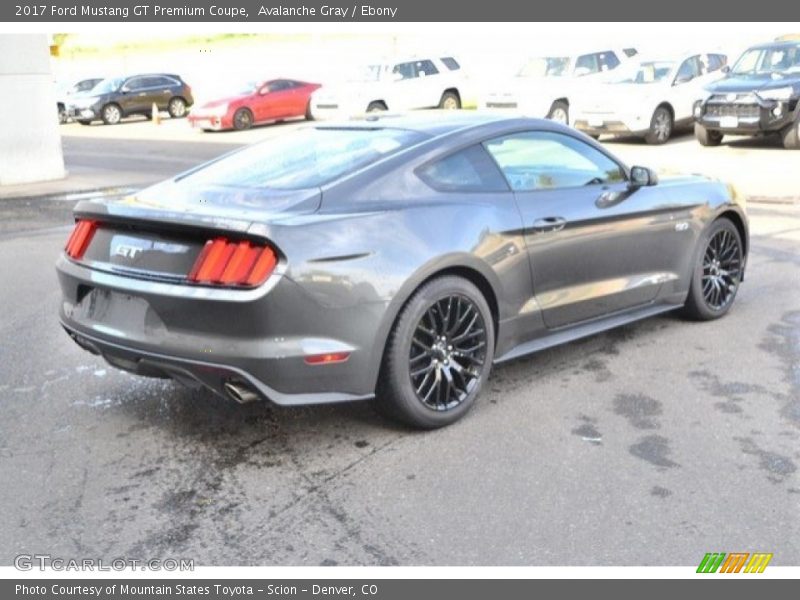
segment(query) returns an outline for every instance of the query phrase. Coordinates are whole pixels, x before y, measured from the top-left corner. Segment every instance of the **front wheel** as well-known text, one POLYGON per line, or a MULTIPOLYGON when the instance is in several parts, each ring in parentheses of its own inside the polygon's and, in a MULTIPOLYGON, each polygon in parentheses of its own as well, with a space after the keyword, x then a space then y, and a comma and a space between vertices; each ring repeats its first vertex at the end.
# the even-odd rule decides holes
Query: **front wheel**
POLYGON ((694 132, 696 140, 703 146, 708 147, 712 147, 719 146, 723 139, 724 135, 720 132, 707 129, 706 127, 699 123, 694 123, 694 132))
POLYGON ((471 408, 490 372, 494 354, 494 325, 489 305, 480 290, 468 280, 455 276, 444 276, 427 282, 413 295, 399 316, 387 343, 377 397, 378 408, 387 415, 418 428, 432 429, 448 425, 458 420, 471 408))
POLYGON ((250 110, 246 108, 240 108, 234 113, 233 120, 233 126, 235 130, 240 131, 250 129, 253 124, 253 116, 250 110))
POLYGON ((690 289, 684 309, 685 315, 696 320, 712 320, 725 315, 730 309, 734 300, 742 278, 744 258, 743 244, 738 229, 731 220, 723 217, 715 221, 701 239, 698 255, 692 274, 690 289))
POLYGON ((645 137, 646 143, 651 144, 658 145, 666 143, 670 139, 673 129, 673 119, 671 111, 663 106, 659 106, 653 113, 649 130, 645 137))
POLYGON ((387 107, 385 103, 381 101, 374 101, 370 102, 367 108, 367 112, 369 113, 387 111, 387 107))
POLYGON ((107 125, 111 125, 118 124, 121 120, 122 116, 122 112, 119 106, 115 104, 107 104, 102 110, 101 114, 103 122, 107 125))

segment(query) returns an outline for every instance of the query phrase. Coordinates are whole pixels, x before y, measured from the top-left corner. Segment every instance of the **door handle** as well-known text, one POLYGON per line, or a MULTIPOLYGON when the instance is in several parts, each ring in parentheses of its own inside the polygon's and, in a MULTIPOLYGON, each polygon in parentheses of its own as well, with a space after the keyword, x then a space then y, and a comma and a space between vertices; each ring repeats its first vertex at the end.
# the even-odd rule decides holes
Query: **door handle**
POLYGON ((541 232, 553 231, 553 232, 562 230, 565 226, 567 222, 563 217, 548 217, 534 221, 532 228, 536 231, 541 232))

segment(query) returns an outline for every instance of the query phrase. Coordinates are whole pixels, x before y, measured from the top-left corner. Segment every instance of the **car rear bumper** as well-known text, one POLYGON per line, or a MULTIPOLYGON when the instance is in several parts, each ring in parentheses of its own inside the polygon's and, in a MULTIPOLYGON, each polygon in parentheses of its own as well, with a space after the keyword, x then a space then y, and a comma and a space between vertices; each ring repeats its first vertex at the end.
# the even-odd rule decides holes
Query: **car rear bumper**
POLYGON ((228 383, 243 386, 260 397, 281 405, 329 403, 372 398, 376 374, 372 370, 370 323, 378 323, 385 309, 383 303, 349 307, 337 313, 325 309, 300 286, 284 276, 276 274, 261 288, 246 290, 202 288, 145 280, 92 269, 61 256, 56 264, 62 295, 59 320, 68 333, 81 347, 102 356, 112 366, 145 376, 170 377, 191 386, 202 386, 218 394, 231 397, 224 387, 228 383), (326 364, 307 364, 306 358, 330 353, 349 353, 345 361, 326 364), (341 325, 358 319, 365 327, 348 339, 347 332, 355 329, 341 325))

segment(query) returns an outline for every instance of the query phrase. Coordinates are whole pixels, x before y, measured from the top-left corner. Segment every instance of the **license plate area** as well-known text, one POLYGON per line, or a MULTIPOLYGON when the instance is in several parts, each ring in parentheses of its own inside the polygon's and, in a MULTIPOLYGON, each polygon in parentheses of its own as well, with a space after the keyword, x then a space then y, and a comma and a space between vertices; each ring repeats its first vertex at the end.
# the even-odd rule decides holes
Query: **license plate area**
POLYGON ((738 117, 734 116, 724 116, 720 118, 720 127, 725 128, 737 128, 739 124, 738 117))

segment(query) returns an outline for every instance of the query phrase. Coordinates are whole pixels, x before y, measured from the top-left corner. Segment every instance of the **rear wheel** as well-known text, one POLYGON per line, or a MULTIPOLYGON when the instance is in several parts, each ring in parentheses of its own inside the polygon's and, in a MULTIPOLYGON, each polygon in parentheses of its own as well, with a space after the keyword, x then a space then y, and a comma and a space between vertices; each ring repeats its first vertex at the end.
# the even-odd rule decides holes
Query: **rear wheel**
POLYGON ((233 120, 233 128, 240 131, 249 129, 253 124, 253 116, 250 110, 246 108, 240 108, 234 113, 233 120))
POLYGON ((547 116, 548 119, 567 125, 569 124, 569 105, 564 101, 560 100, 553 103, 547 116))
POLYGON ((67 123, 68 119, 68 114, 64 106, 60 104, 57 105, 58 111, 59 124, 63 124, 67 123))
POLYGON ((367 110, 368 113, 375 112, 386 111, 387 107, 385 103, 381 101, 374 101, 369 103, 367 110))
POLYGON ((82 125, 87 126, 91 125, 91 121, 89 120, 79 119, 81 120, 77 120, 78 123, 82 125))
POLYGON ((653 113, 649 130, 645 137, 646 142, 649 144, 659 145, 667 142, 671 136, 673 129, 673 119, 671 111, 667 108, 663 106, 659 106, 653 113))
POLYGON ((696 320, 709 320, 719 318, 728 312, 735 298, 741 280, 744 258, 743 244, 737 227, 728 219, 723 217, 714 222, 702 238, 692 275, 691 285, 684 311, 687 316, 696 320))
POLYGON ((455 276, 444 276, 427 282, 414 294, 400 314, 388 341, 381 373, 377 405, 385 414, 418 428, 431 429, 449 425, 463 416, 473 405, 490 371, 494 355, 494 327, 490 309, 482 293, 468 280, 455 276))
POLYGON ((785 128, 782 132, 782 140, 784 148, 789 149, 800 149, 800 118, 795 123, 785 128))
POLYGON ((313 114, 311 105, 311 101, 309 100, 306 107, 305 114, 305 119, 311 121, 315 120, 313 114))
POLYGON ((173 97, 168 104, 168 112, 171 118, 182 118, 186 116, 187 112, 187 107, 186 103, 184 99, 179 97, 173 97))
POLYGON ((706 127, 699 123, 694 123, 694 131, 695 137, 700 144, 707 147, 720 145, 723 139, 724 135, 720 132, 707 129, 706 127))

